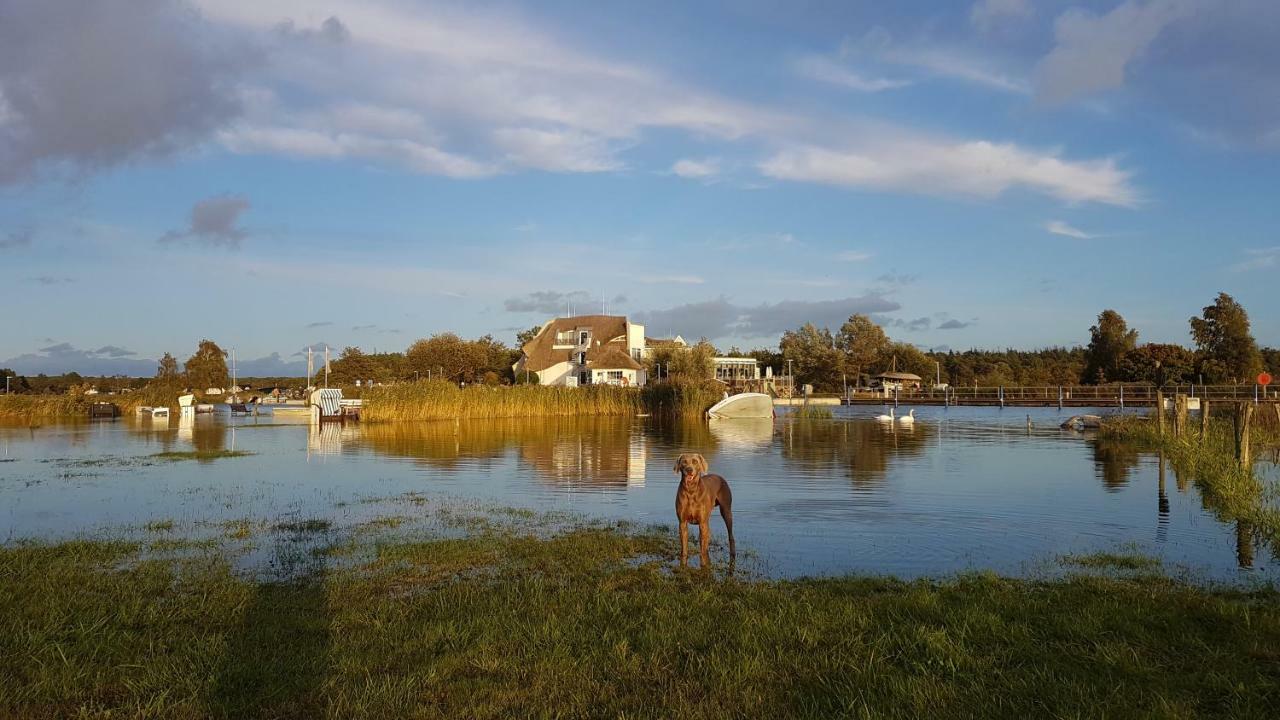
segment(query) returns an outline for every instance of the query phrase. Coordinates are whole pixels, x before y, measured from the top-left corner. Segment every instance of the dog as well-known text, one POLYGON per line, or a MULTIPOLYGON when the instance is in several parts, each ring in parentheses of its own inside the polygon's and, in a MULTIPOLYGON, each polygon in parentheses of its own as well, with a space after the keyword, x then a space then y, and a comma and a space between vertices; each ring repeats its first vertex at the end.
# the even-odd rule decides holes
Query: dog
POLYGON ((733 532, 732 509, 732 496, 728 483, 722 476, 707 473, 708 464, 701 454, 686 453, 679 455, 673 470, 680 474, 681 480, 675 502, 681 546, 681 566, 688 564, 688 523, 699 525, 700 560, 702 568, 709 565, 710 530, 709 526, 712 510, 718 505, 727 530, 731 561, 737 556, 733 532))

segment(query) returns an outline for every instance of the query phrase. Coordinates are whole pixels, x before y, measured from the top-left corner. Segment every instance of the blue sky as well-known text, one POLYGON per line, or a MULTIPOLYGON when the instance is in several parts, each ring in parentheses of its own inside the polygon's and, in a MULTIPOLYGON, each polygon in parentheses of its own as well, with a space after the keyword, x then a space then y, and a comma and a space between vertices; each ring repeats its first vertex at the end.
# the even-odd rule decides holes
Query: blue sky
POLYGON ((186 357, 203 336, 235 349, 247 372, 294 371, 307 344, 399 350, 417 338, 448 330, 505 339, 559 311, 625 313, 649 323, 651 334, 710 337, 723 346, 774 345, 781 331, 807 321, 833 326, 853 312, 870 312, 896 338, 926 347, 1033 347, 1082 343, 1099 310, 1114 307, 1149 341, 1188 342, 1186 319, 1225 290, 1247 306, 1260 343, 1280 345, 1275 278, 1280 266, 1280 70, 1280 5, 1269 0, 870 2, 435 3, 406 0, 98 0, 79 4, 12 0, 0 7, 0 308, 0 364, 26 372, 151 372, 161 352, 186 357))

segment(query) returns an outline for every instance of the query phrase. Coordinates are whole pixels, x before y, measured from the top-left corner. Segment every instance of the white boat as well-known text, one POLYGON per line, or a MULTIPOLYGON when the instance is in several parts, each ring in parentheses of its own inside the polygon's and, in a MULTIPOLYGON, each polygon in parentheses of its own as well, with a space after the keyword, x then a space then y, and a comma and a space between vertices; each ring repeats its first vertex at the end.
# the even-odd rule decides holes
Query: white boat
POLYGON ((170 411, 168 407, 155 407, 150 409, 150 414, 153 419, 162 418, 168 419, 170 415, 170 411))
POLYGON ((774 418, 774 411, 772 398, 768 395, 763 393, 742 393, 727 397, 708 410, 707 417, 713 419, 768 418, 774 418))

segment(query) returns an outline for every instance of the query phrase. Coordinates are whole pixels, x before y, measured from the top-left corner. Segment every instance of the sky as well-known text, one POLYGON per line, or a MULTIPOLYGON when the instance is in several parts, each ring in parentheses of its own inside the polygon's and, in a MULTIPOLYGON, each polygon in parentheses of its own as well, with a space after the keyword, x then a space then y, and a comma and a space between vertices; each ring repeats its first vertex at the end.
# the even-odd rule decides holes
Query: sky
POLYGON ((556 315, 610 312, 646 323, 649 336, 708 337, 722 347, 775 346, 780 333, 808 321, 834 329, 852 313, 870 313, 894 338, 928 348, 1028 348, 1082 344, 1101 309, 1116 308, 1146 341, 1189 343, 1187 319, 1225 290, 1247 307, 1260 344, 1280 346, 1280 200, 1280 4, 1270 0, 879 2, 430 2, 414 0, 2 0, 0 9, 0 360, 21 373, 150 374, 164 351, 183 359, 206 337, 235 352, 242 374, 298 373, 306 346, 389 351, 442 331, 504 339, 556 315))

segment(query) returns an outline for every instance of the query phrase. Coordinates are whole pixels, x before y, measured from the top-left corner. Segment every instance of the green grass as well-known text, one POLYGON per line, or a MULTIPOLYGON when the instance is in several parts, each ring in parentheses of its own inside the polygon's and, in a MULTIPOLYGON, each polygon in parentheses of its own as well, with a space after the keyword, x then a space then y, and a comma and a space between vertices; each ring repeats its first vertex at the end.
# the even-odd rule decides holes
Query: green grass
POLYGON ((175 522, 170 519, 166 519, 148 522, 144 528, 150 532, 170 532, 174 530, 175 526, 175 522))
POLYGON ((582 525, 551 536, 505 531, 451 539, 373 541, 360 562, 318 571, 295 582, 260 582, 238 576, 218 552, 167 559, 147 558, 138 544, 81 541, 50 545, 21 544, 0 548, 0 717, 226 718, 771 717, 1273 717, 1280 702, 1280 596, 1273 590, 1213 590, 1150 574, 1135 579, 1081 575, 1052 581, 1010 580, 987 574, 914 582, 862 577, 788 581, 743 580, 674 568, 672 532, 582 525))
POLYGON ((216 450, 174 451, 155 453, 149 457, 172 462, 193 460, 205 462, 217 459, 243 457, 255 454, 247 451, 218 449, 216 450))
POLYGON ((1160 567, 1161 561, 1157 558, 1134 553, 1097 552, 1089 554, 1064 556, 1060 559, 1063 564, 1095 569, 1112 569, 1130 571, 1154 570, 1160 567))
POLYGON ((834 415, 831 409, 823 406, 806 404, 788 413, 788 417, 800 419, 832 419, 834 415))

